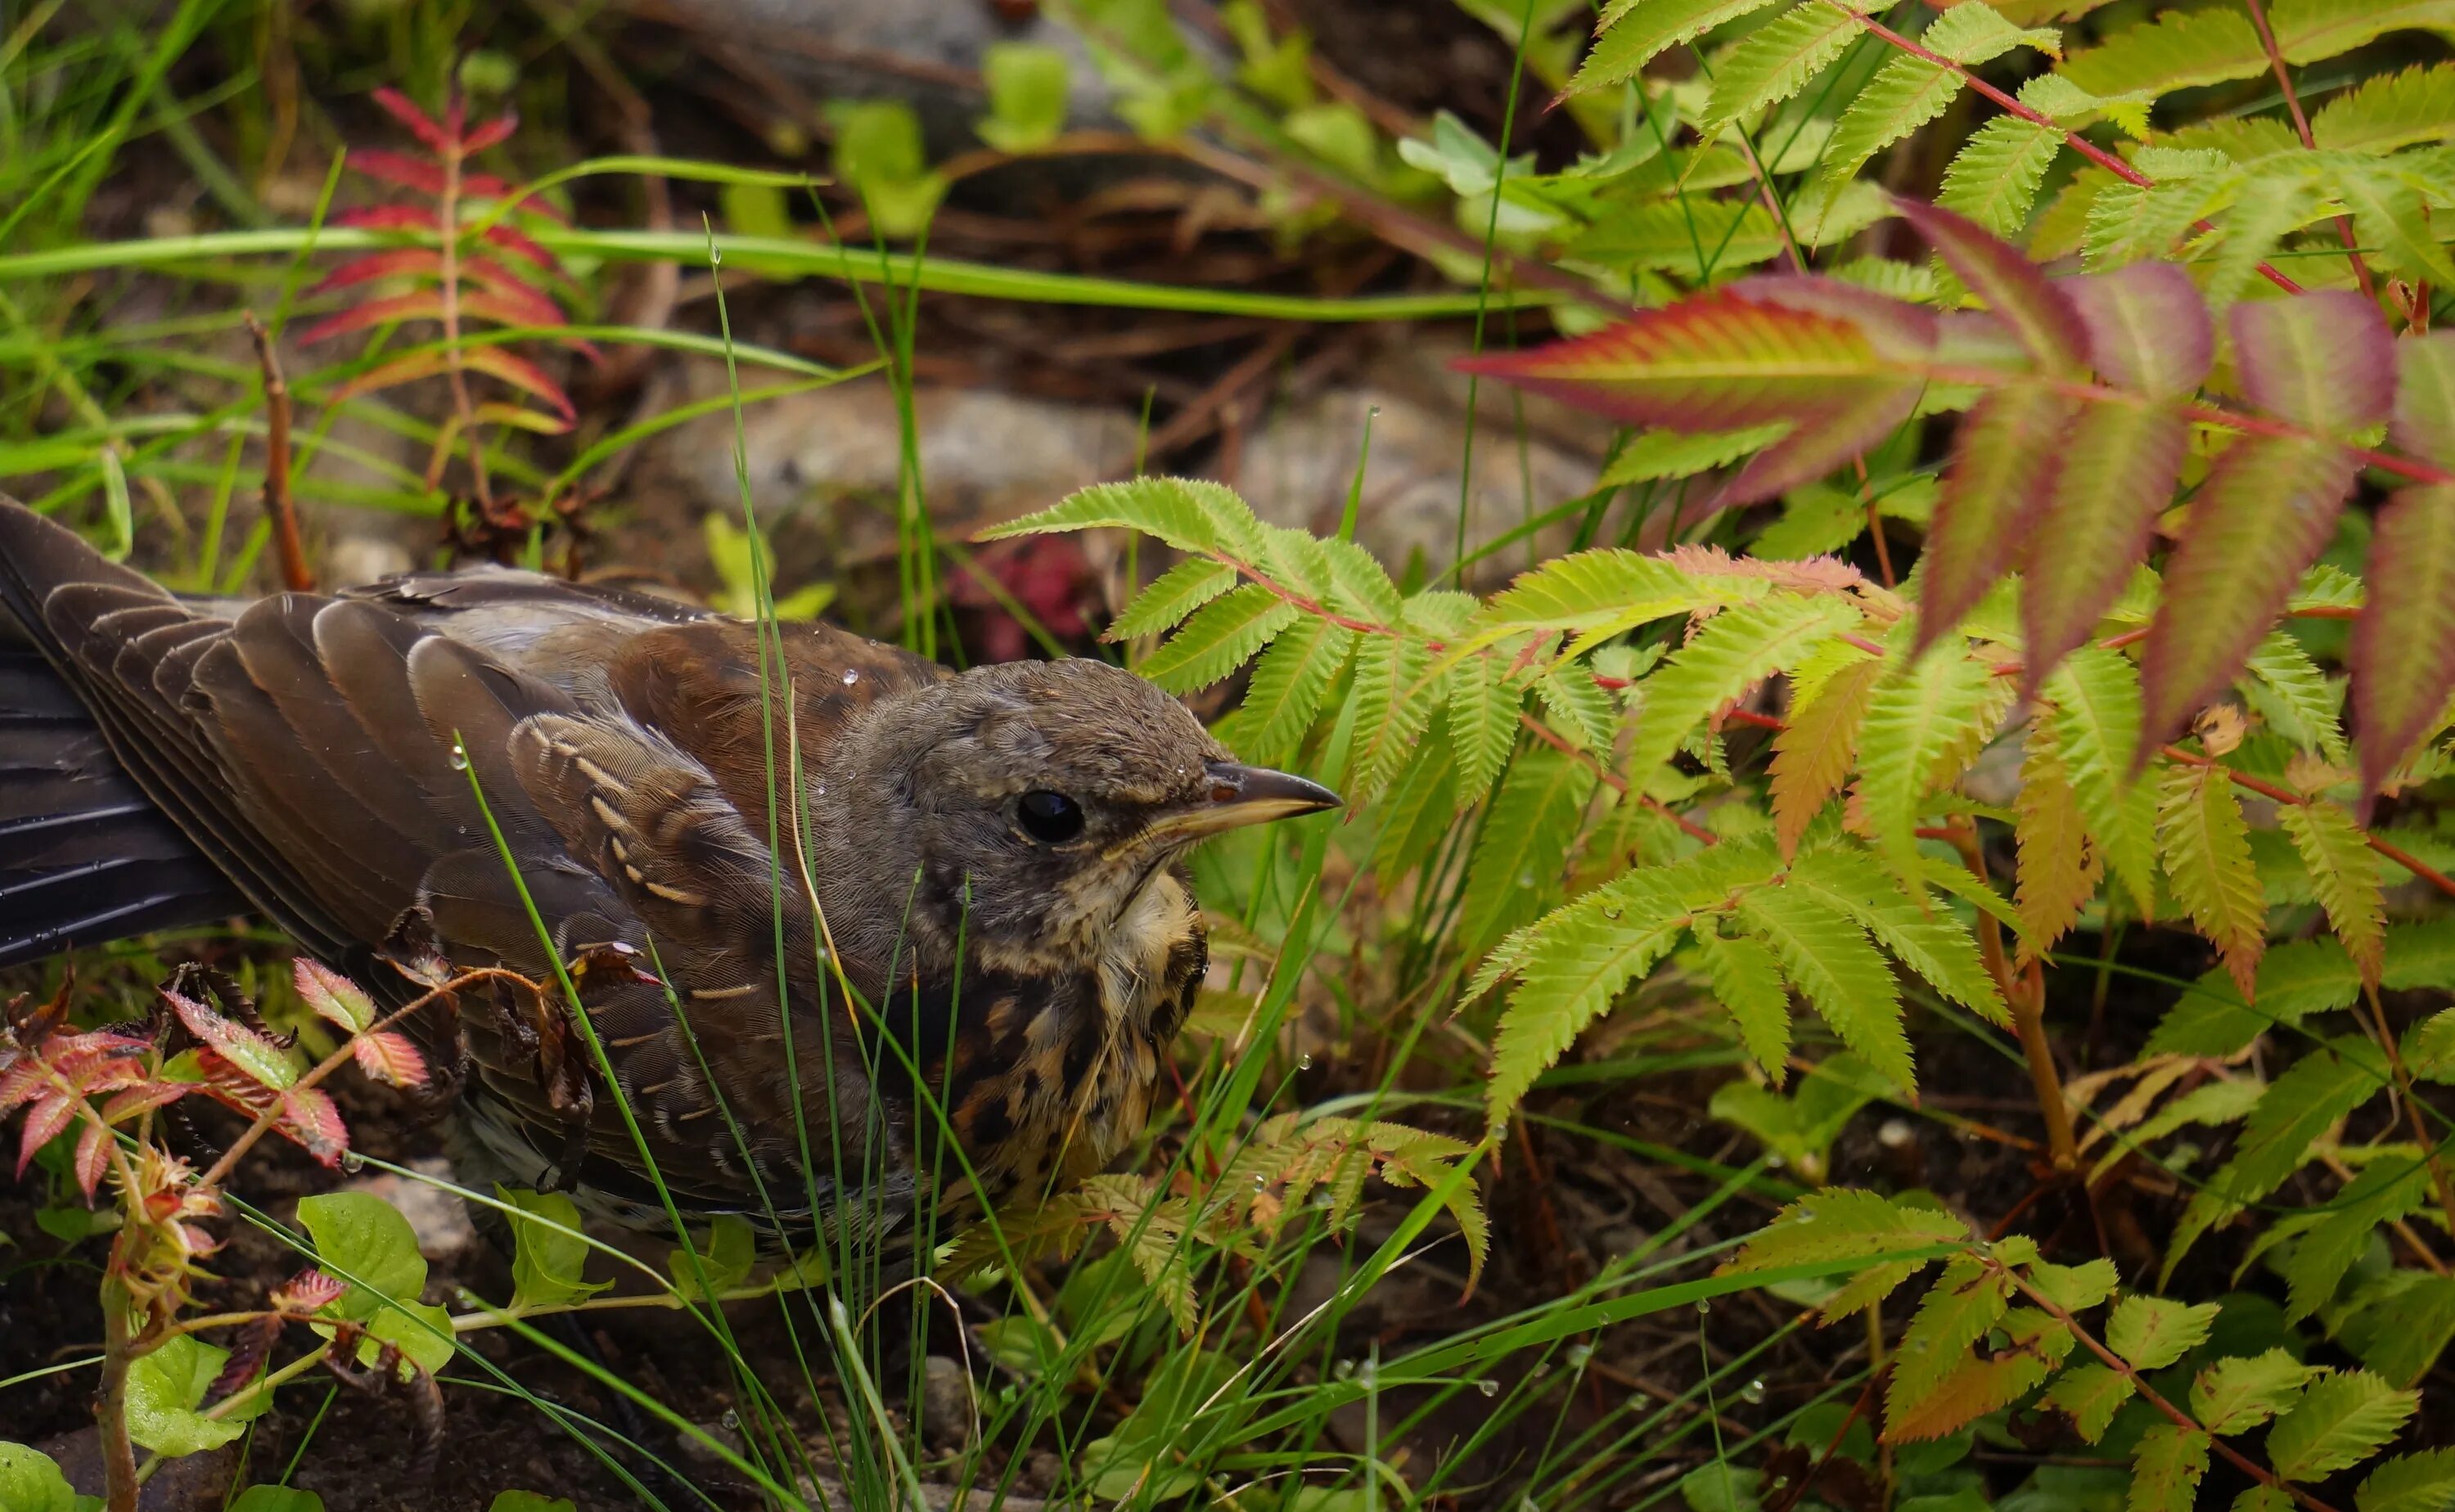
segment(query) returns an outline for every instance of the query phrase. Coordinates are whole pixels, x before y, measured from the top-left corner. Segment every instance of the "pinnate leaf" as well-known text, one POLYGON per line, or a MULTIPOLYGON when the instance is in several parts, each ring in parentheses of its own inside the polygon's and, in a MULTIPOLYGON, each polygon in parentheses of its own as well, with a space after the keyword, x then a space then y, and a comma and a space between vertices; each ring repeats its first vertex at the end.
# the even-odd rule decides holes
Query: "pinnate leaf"
POLYGON ((2388 420, 2397 385, 2397 355, 2394 342, 2373 300, 2347 291, 2331 291, 2279 300, 2238 303, 2229 314, 2237 365, 2246 395, 2260 408, 2294 423, 2319 432, 2344 434, 2373 427, 2388 420))
POLYGON ((2175 1362, 2204 1341, 2221 1309, 2217 1303, 2188 1304, 2161 1298, 2132 1294, 2120 1300, 2107 1320, 2103 1338, 2107 1346, 2136 1369, 2144 1372, 2158 1370, 2175 1362))
POLYGON ((2266 1451, 2272 1468, 2284 1480, 2314 1481, 2360 1462, 2393 1439, 2420 1406, 2417 1392, 2396 1389, 2383 1379, 2364 1369, 2331 1373, 2308 1386, 2299 1406, 2283 1418, 2267 1437, 2266 1451))
POLYGON ((2455 1448, 2439 1448, 2384 1461, 2368 1475, 2356 1493, 2356 1512, 2445 1512, 2455 1505, 2455 1448))
POLYGON ((1195 691, 1223 679, 1250 658, 1263 645, 1295 621, 1300 611, 1260 584, 1247 583, 1205 606, 1136 670, 1164 689, 1180 694, 1195 691))
POLYGON ((1532 746, 1512 761, 1481 828, 1468 867, 1465 899, 1458 925, 1460 945, 1471 955, 1482 952, 1511 929, 1528 920, 1557 889, 1560 871, 1596 782, 1592 767, 1550 747, 1532 746))
MULTIPOLYGON (((2455 484, 2403 489, 2379 514, 2367 561, 2368 601, 2351 630, 2352 702, 2359 723, 2359 759, 2365 807, 2417 746, 2431 735, 2455 695, 2455 484)), ((2455 368, 2455 342, 2443 333, 2431 342, 2445 346, 2455 368)))
POLYGON ((2075 1366, 2058 1379, 2040 1398, 2040 1405, 2062 1411, 2071 1418, 2082 1441, 2093 1444, 2102 1437, 2117 1411, 2131 1398, 2134 1389, 2130 1378, 2107 1366, 2094 1363, 2075 1366))
POLYGON ((2153 796, 2144 789, 2136 797, 2123 767, 2137 742, 2141 717, 2141 692, 2137 670, 2121 654, 2091 647, 2076 653, 2046 679, 2043 692, 2053 704, 2059 741, 2076 797, 2106 866, 2123 883, 2143 917, 2152 911, 2156 849, 2153 796))
POLYGON ((1910 884, 1918 875, 1916 832, 1925 796, 1941 782, 1953 779, 1977 753, 1988 734, 1982 715, 1995 691, 1992 675, 1957 641, 1940 645, 1903 665, 1896 664, 1876 692, 1860 732, 1858 793, 1882 855, 1897 876, 1910 884))
POLYGON ((2017 897, 2025 933, 2024 954, 2043 953, 2077 921, 2081 908, 2094 893, 2098 874, 2086 847, 2086 829, 2062 755, 2058 724, 2050 719, 2033 720, 2026 733, 2020 788, 2016 799, 2017 897))
MULTIPOLYGON (((1988 121, 1974 133, 1948 165, 1935 203, 1996 235, 2011 235, 2025 226, 2046 174, 2062 149, 2065 137, 2055 128, 2005 113, 1988 121)), ((1831 8, 1808 6, 1796 13, 1804 14, 1831 8)))
POLYGON ((1881 659, 1836 641, 1851 658, 1816 684, 1813 696, 1795 702, 1781 730, 1775 735, 1770 772, 1771 801, 1784 856, 1794 856, 1807 828, 1840 785, 1856 760, 1860 726, 1886 667, 1881 659))
POLYGON ((1786 1079, 1786 1058, 1791 1038, 1789 995, 1777 961, 1766 946, 1745 936, 1726 937, 1700 926, 1694 937, 1714 997, 1730 1012, 1745 1047, 1777 1088, 1786 1079))
POLYGON ((1754 1235, 1723 1270, 1741 1274, 1823 1260, 1860 1259, 1901 1259, 1906 1254, 1937 1246, 1966 1243, 1971 1238, 1967 1224, 1945 1210, 1898 1202, 1875 1192, 1836 1187, 1822 1190, 1788 1204, 1773 1222, 1754 1235))
POLYGON ((1916 648, 1921 652, 1954 628, 2019 557, 2052 498, 2064 433, 2078 408, 2077 402, 2044 386, 2016 383, 1991 390, 1978 400, 1958 429, 1920 562, 1923 585, 1916 648))
POLYGON ((368 995, 347 977, 303 956, 294 960, 294 978, 301 998, 322 1018, 354 1035, 370 1027, 377 1017, 375 1005, 368 995))
POLYGON ((1196 610, 1237 585, 1239 575, 1234 568, 1217 560, 1196 556, 1179 563, 1146 587, 1101 635, 1106 641, 1127 640, 1170 630, 1196 610))
POLYGON ((2126 1504, 2127 1512, 2190 1512, 2200 1483, 2209 1465, 2211 1440, 2206 1432, 2161 1421, 2143 1431, 2133 1454, 2133 1479, 2126 1504))
POLYGON ((1690 642, 1643 681, 1644 702, 1627 762, 1628 770, 1642 776, 1668 758, 1692 730, 1755 683, 1803 659, 1818 641, 1855 627, 1860 616, 1850 604, 1837 598, 1775 594, 1714 615, 1690 642))
POLYGON ((1897 1422, 1969 1359, 1971 1349, 2001 1319, 2009 1304, 2010 1283, 2006 1273, 1973 1257, 1958 1257, 1948 1262, 1921 1303, 1897 1346, 1886 1392, 1887 1421, 1897 1422))
POLYGON ((2356 472, 2351 458, 2332 444, 2305 439, 2249 436, 2239 439, 2219 458, 2193 503, 2191 521, 2166 570, 2164 598, 2151 626, 2142 663, 2144 704, 2141 743, 2133 756, 2134 771, 2144 767, 2151 748, 2181 730, 2200 708, 2221 694, 2272 622, 2303 572, 2326 543, 2356 472))
POLYGON ((2322 799, 2303 805, 2279 805, 2278 818, 2309 872, 2335 934, 2369 986, 2377 986, 2383 969, 2385 922, 2379 857, 2368 848, 2366 836, 2343 808, 2322 799))
MULTIPOLYGON (((1953 212, 1908 198, 1895 198, 1895 207, 1935 249, 1958 278, 2002 320, 2041 373, 2072 376, 2086 369, 2089 353, 2080 313, 2061 287, 2010 245, 1953 212)), ((1970 14, 1994 14, 1982 5, 1970 14)))
POLYGON ((2190 1408, 2202 1425, 2215 1435, 2230 1435, 2248 1431, 2284 1411, 2317 1372, 2282 1348, 2274 1348, 2255 1357, 2237 1357, 2222 1360, 2199 1373, 2190 1391, 2190 1408))
POLYGON ((1860 926, 1846 915, 1804 890, 1779 887, 1751 891, 1738 899, 1735 917, 1744 930, 1770 949, 1787 975, 1846 1044, 1884 1077, 1904 1088, 1915 1084, 1910 1047, 1902 1028, 1897 981, 1860 926))
POLYGON ((1639 872, 1611 886, 1609 904, 1574 908, 1546 922, 1539 948, 1518 962, 1521 978, 1495 1033, 1487 1103, 1491 1127, 1503 1128, 1535 1079, 1560 1057, 1587 1024, 1602 1015, 1624 987, 1666 956, 1688 925, 1689 910, 1678 892, 1658 874, 1639 872))
POLYGON ((2167 777, 2157 819, 2161 849, 2175 896, 2201 933, 2217 946, 2245 999, 2255 999, 2258 963, 2265 946, 2266 903, 2256 871, 2238 796, 2224 768, 2211 765, 2178 765, 2167 777))
POLYGON ((2159 398, 2184 398, 2194 393, 2205 379, 2214 358, 2215 332, 2201 295, 2181 268, 2169 263, 2139 263, 2107 272, 2062 280, 2057 284, 2085 332, 2087 362, 2112 385, 2159 398))

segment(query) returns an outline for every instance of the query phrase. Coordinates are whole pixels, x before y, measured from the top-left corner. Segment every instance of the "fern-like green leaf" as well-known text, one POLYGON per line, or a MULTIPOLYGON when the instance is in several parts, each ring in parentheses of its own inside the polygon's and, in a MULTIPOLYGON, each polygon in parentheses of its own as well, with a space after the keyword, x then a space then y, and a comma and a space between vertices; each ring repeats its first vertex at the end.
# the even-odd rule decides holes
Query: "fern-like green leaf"
POLYGON ((1355 645, 1357 633, 1325 620, 1307 616, 1277 635, 1256 665, 1245 700, 1229 721, 1223 721, 1221 736, 1249 761, 1268 766, 1284 765, 1303 740, 1355 645))
POLYGON ((2310 120, 2315 146, 2323 151, 2354 151, 2382 153, 2420 143, 2455 139, 2455 65, 2441 64, 2373 75, 2353 89, 2336 94, 2318 109, 2310 120))
POLYGON ((2306 748, 2316 750, 2330 762, 2342 766, 2350 759, 2338 711, 2338 696, 2297 638, 2281 630, 2269 633, 2253 651, 2244 666, 2254 685, 2254 700, 2278 733, 2306 748))
POLYGON ((2026 224, 2044 178, 2063 146, 2063 134, 2052 127, 2006 114, 1986 122, 1966 143, 1948 165, 1936 202, 1999 236, 2015 236, 2026 224))
POLYGON ((1522 686, 1508 676, 1505 660, 1496 655, 1470 656, 1451 670, 1448 679, 1447 718, 1459 776, 1455 800, 1463 807, 1480 800, 1499 775, 1517 740, 1524 696, 1522 686))
POLYGON ((1211 558, 1195 556, 1179 563, 1145 588, 1101 636, 1107 641, 1129 640, 1171 629, 1197 610, 1235 586, 1239 575, 1234 568, 1211 558))
POLYGON ((1715 998, 1730 1012, 1745 1047, 1777 1088, 1786 1079, 1786 1059, 1791 1038, 1789 997, 1777 961, 1764 944, 1744 936, 1728 937, 1699 928, 1694 938, 1715 998))
POLYGON ((1844 600, 1777 594, 1726 610, 1707 621, 1694 638, 1642 682, 1643 701, 1626 769, 1641 781, 1674 752, 1690 734, 1717 709, 1760 680, 1800 661, 1820 639, 1847 631, 1858 622, 1858 613, 1844 600))
POLYGON ((2367 847, 2367 837, 2344 808, 2316 799, 2303 805, 2279 805, 2278 818, 2309 871, 2319 898, 2337 937, 2369 986, 2378 985, 2384 965, 2385 923, 2379 857, 2367 847))
POLYGON ((2201 1234, 2272 1192, 2318 1152, 2318 1139, 2331 1125, 2390 1085, 2384 1056, 2370 1040, 2341 1037, 2323 1042, 2269 1085, 2250 1114, 2233 1156, 2191 1200, 2168 1242, 2163 1273, 2168 1277, 2201 1234))
POLYGON ((1868 930, 1877 942, 1946 998, 1997 1023, 2009 1023, 2009 1016, 1969 928, 1948 910, 1932 909, 1923 897, 1907 895, 1878 860, 1856 847, 1835 844, 1802 854, 1790 870, 1788 888, 1811 894, 1868 930))
POLYGON ((2207 262, 2204 291, 2209 304, 2220 308, 2233 303, 2258 276, 2258 266, 2277 251, 2286 236, 2323 213, 2324 202, 2315 184, 2304 174, 2256 175, 2240 187, 2222 222, 2222 241, 2207 262))
POLYGON ((1828 193, 1855 175, 1877 152, 1943 114, 1964 85, 1962 75, 1919 57, 1903 54, 1887 60, 1846 108, 1826 147, 1823 182, 1828 193))
POLYGON ((1329 606, 1338 613, 1377 625, 1395 626, 1405 613, 1402 597, 1380 562, 1368 552, 1348 539, 1324 539, 1318 542, 1329 583, 1329 606))
POLYGON ((2266 903, 2255 868, 2240 801, 2228 773, 2220 766, 2178 765, 2166 778, 2158 816, 2159 845, 2174 894, 2202 936, 2216 945, 2245 999, 2255 999, 2258 963, 2265 946, 2266 903))
POLYGON ((1264 529, 1239 495, 1224 485, 1211 481, 1163 477, 1144 477, 1127 481, 1095 485, 1079 491, 1049 509, 1022 516, 981 533, 982 539, 1097 528, 1119 528, 1142 531, 1186 552, 1212 554, 1248 563, 1258 562, 1264 554, 1264 529))
POLYGON ((2137 1370, 2153 1371, 2170 1365, 2205 1341, 2221 1308, 2217 1303, 2189 1304, 2164 1298, 2137 1295, 2122 1298, 2108 1317, 2104 1334, 2105 1344, 2137 1370))
POLYGON ((2227 1358, 2200 1373, 2192 1385, 2189 1401, 2194 1416, 2212 1433, 2224 1436, 2245 1432, 2265 1422, 2289 1406, 2317 1371, 2282 1348, 2273 1348, 2258 1356, 2227 1358))
POLYGON ((2442 1448, 2403 1456, 2384 1462, 2369 1474, 2356 1493, 2356 1512, 2445 1512, 2455 1503, 2455 1448, 2442 1448))
POLYGON ((1595 484, 1598 490, 1653 480, 1684 477, 1726 465, 1780 437, 1790 427, 1778 423, 1735 430, 1688 433, 1668 430, 1651 431, 1633 440, 1609 463, 1595 484))
POLYGON ((1914 1085, 1913 1057, 1902 1026, 1897 981, 1858 923, 1809 891, 1777 886, 1746 893, 1736 903, 1735 917, 1744 930, 1770 949, 1787 976, 1846 1044, 1882 1075, 1903 1088, 1914 1085))
POLYGON ((2328 182, 2340 201, 2350 211, 2361 245, 2374 250, 2372 255, 2413 281, 2425 280, 2441 287, 2455 282, 2455 264, 2439 242, 2424 208, 2424 189, 2416 177, 2391 165, 2342 162, 2328 175, 2328 182))
POLYGON ((2072 655, 2045 682, 2044 693, 2053 703, 2060 748, 2079 805, 2109 871, 2122 882, 2142 918, 2153 915, 2156 853, 2153 797, 2135 796, 2124 766, 2138 740, 2141 714, 2140 683, 2134 665, 2119 653, 2091 647, 2072 655))
POLYGON ((1958 642, 1941 645, 1904 665, 1895 665, 1876 692, 1860 732, 1857 790, 1879 848, 1897 877, 1912 886, 1918 873, 1916 834, 1925 797, 1939 783, 1957 776, 1989 734, 1982 716, 1998 679, 1958 642))
POLYGON ((1856 10, 1833 4, 1801 3, 1748 35, 1714 68, 1706 116, 1698 125, 1699 139, 1712 142, 1731 124, 1750 119, 1764 109, 1793 97, 1836 58, 1864 31, 1856 10))
POLYGON ((2057 71, 2061 77, 2095 96, 2153 95, 2264 73, 2268 67, 2266 55, 2246 14, 2235 7, 2167 12, 2155 20, 2116 32, 2102 45, 2072 55, 2057 71))
POLYGON ((1604 30, 1562 92, 1575 94, 1626 83, 1659 52, 1771 4, 1774 0, 1643 0, 1642 4, 1622 10, 1618 19, 1604 30))
POLYGON ((2104 1434, 2116 1412, 2129 1400, 2134 1392, 2130 1378, 2101 1363, 2076 1366, 2059 1377, 2039 1399, 2039 1405, 2059 1410, 2071 1418, 2083 1442, 2096 1443, 2104 1434))
POLYGON ((2020 788, 2016 799, 2017 898, 2025 926, 2026 952, 2043 953, 2077 921, 2081 908, 2094 894, 2098 872, 2087 851, 2085 825, 2061 751, 2059 725, 2050 719, 2033 720, 2026 733, 2020 788))
POLYGON ((1467 873, 1465 898, 1458 928, 1459 943, 1470 956, 1481 953, 1511 930, 1533 917, 1556 891, 1560 873, 1596 780, 1590 767, 1547 746, 1532 746, 1513 760, 1485 818, 1467 873))
POLYGON ((1236 671, 1266 643, 1298 619, 1297 609, 1259 584, 1246 584, 1203 607, 1175 635, 1136 670, 1168 692, 1185 694, 1209 686, 1236 671))
POLYGON ((1562 663, 1547 670, 1532 685, 1540 701, 1569 734, 1573 743, 1592 753, 1609 753, 1620 712, 1609 692, 1596 683, 1591 670, 1578 663, 1562 663))
POLYGON ((1417 756, 1436 703, 1437 686, 1430 681, 1430 655, 1422 642, 1410 636, 1371 635, 1359 637, 1354 662, 1355 738, 1349 765, 1352 797, 1361 802, 1380 795, 1417 756))
POLYGON ((1724 1270, 1741 1275, 1826 1260, 1899 1257, 1902 1252, 1969 1242, 1971 1236, 1966 1222, 1940 1209, 1897 1202, 1874 1192, 1836 1186, 1804 1197, 1785 1207, 1773 1222, 1752 1236, 1724 1270))
POLYGON ((1957 1257, 1948 1262, 1921 1303, 1896 1348, 1886 1393, 1887 1421, 1900 1421, 1969 1358, 1971 1348, 2002 1318, 2009 1305, 2010 1275, 1973 1257, 1957 1257))
POLYGON ((1746 601, 1761 596, 1768 588, 1762 579, 1705 577, 1684 572, 1668 558, 1610 548, 1558 557, 1523 575, 1478 615, 1463 650, 1478 648, 1523 631, 1567 633, 1573 638, 1563 654, 1574 657, 1610 637, 1655 619, 1746 601))
MULTIPOLYGON (((2335 1296, 2342 1281, 2364 1254, 2379 1224, 2402 1220, 2431 1200, 2429 1173, 2425 1162, 2388 1160, 2374 1162, 2343 1188, 2327 1205, 2306 1216, 2316 1220, 2302 1226, 2281 1268, 2289 1287, 2285 1317, 2293 1322, 2314 1315, 2335 1296)), ((2282 1221, 2269 1231, 2294 1233, 2282 1221)))
POLYGON ((1607 1011, 1619 993, 1667 954, 1688 926, 1689 909, 1675 889, 1653 874, 1635 874, 1613 887, 1611 910, 1580 908, 1546 924, 1539 949, 1519 961, 1520 978, 1494 1035, 1492 1074, 1486 1093, 1491 1127, 1501 1129, 1542 1072, 1555 1062, 1587 1025, 1607 1011))
POLYGON ((1450 745, 1444 730, 1431 725, 1421 732, 1425 737, 1420 747, 1410 746, 1386 780, 1373 853, 1373 867, 1385 893, 1395 886, 1400 877, 1425 858, 1447 832, 1459 806, 1454 801, 1455 776, 1450 745))

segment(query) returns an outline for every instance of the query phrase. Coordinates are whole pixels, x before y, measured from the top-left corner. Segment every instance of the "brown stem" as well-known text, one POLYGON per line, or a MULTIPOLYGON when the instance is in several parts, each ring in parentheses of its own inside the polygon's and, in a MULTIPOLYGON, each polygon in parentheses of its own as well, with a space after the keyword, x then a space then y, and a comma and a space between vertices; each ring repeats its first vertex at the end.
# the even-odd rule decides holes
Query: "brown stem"
MULTIPOLYGON (((2080 1325, 2071 1312, 2037 1289, 2029 1281, 1991 1256, 1976 1257, 2010 1280, 2035 1306, 2056 1320, 2105 1365, 2128 1381, 2139 1397, 2177 1425, 2195 1432, 2207 1432, 2195 1419, 2155 1390, 2144 1377, 2080 1325)), ((2211 1433, 2211 1448, 2241 1471, 2263 1486, 2288 1494, 2310 1512, 2339 1512, 2333 1506, 2297 1485, 2289 1483, 2211 1433)))
POLYGON ((313 592, 316 583, 304 554, 292 487, 292 407, 290 392, 268 333, 252 310, 242 313, 254 347, 264 382, 268 422, 267 470, 263 499, 271 520, 285 588, 294 592, 313 592))
POLYGON ((130 1326, 130 1299, 115 1276, 105 1281, 102 1298, 106 1337, 104 1357, 94 1405, 104 1470, 107 1512, 137 1512, 139 1488, 134 1453, 127 1421, 127 1381, 131 1366, 143 1352, 130 1326))
MULTIPOLYGON (((2042 1022, 2043 990, 2040 964, 2031 960, 2024 978, 2006 957, 2000 924, 1983 909, 1978 915, 1978 942, 1982 958, 1999 987, 2013 1018, 2046 1129, 2049 1158, 2058 1171, 2075 1169, 2079 1158, 2067 1101, 2042 1022)), ((1951 826, 1950 839, 1966 866, 1981 885, 1992 886, 1974 822, 1961 816, 1951 826)))

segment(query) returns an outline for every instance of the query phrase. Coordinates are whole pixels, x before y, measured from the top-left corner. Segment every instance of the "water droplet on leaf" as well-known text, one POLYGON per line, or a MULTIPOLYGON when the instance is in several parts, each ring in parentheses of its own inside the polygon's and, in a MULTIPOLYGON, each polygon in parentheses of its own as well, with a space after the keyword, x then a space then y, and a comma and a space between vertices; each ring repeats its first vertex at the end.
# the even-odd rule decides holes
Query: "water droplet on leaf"
POLYGON ((1483 1378, 1476 1382, 1476 1388, 1480 1395, 1488 1399, 1496 1397, 1500 1388, 1500 1381, 1491 1378, 1483 1378))
POLYGON ((1309 1054, 1299 1055, 1297 1062, 1297 1068, 1300 1072, 1311 1070, 1313 1063, 1313 1058, 1309 1054))
POLYGON ((1742 1401, 1752 1404, 1761 1403, 1765 1399, 1767 1392, 1766 1382, 1760 1378, 1750 1381, 1742 1389, 1740 1395, 1742 1401))

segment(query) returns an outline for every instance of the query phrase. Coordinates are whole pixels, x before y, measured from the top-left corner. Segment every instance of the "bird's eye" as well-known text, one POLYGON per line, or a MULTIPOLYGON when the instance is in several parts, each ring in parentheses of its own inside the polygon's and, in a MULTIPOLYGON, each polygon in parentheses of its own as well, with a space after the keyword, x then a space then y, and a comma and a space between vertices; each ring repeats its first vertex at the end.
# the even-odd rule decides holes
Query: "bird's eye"
POLYGON ((1018 805, 1019 821, 1026 833, 1043 843, 1059 844, 1074 839, 1082 834, 1085 821, 1082 809, 1074 800, 1061 794, 1045 790, 1033 790, 1023 795, 1018 805))

